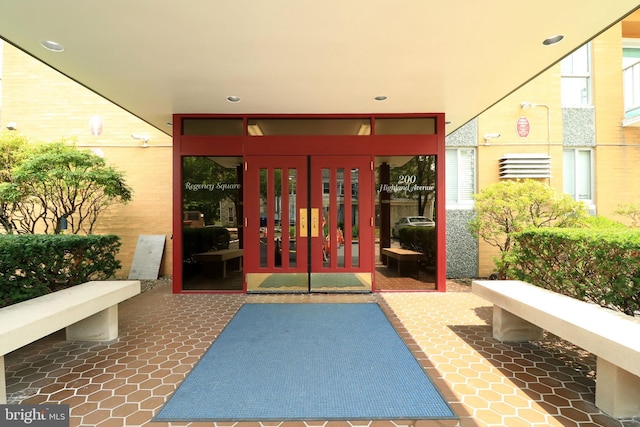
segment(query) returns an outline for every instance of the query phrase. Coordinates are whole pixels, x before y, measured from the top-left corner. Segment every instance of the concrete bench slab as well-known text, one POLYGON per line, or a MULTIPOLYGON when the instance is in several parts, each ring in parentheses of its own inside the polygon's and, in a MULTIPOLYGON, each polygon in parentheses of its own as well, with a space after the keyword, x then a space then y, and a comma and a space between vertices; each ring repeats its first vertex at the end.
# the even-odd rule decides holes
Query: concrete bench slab
POLYGON ((4 363, 4 355, 44 337, 66 327, 66 339, 74 341, 112 341, 118 337, 118 304, 123 301, 141 292, 140 281, 92 281, 5 307, 0 309, 0 403, 6 403, 6 393, 4 363))
POLYGON ((493 317, 493 337, 501 341, 528 341, 541 339, 543 329, 584 349, 597 356, 597 372, 596 405, 605 412, 617 418, 640 417, 640 320, 602 307, 566 296, 520 281, 472 281, 473 293, 494 304, 493 317))

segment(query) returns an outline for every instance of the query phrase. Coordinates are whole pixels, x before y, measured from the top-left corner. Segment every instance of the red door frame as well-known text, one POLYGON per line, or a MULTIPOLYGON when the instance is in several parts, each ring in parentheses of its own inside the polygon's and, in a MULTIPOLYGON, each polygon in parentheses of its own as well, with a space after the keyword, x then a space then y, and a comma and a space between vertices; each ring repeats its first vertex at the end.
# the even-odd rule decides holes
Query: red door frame
MULTIPOLYGON (((282 257, 282 263, 279 267, 275 265, 275 244, 274 239, 268 236, 275 236, 275 228, 274 217, 268 214, 274 212, 274 197, 267 197, 266 252, 266 266, 260 266, 260 248, 255 243, 261 240, 260 229, 260 218, 253 215, 260 212, 260 197, 254 196, 245 199, 245 221, 243 225, 245 229, 245 240, 250 243, 245 245, 245 272, 278 273, 305 273, 307 269, 307 258, 308 254, 306 245, 296 245, 297 261, 295 266, 289 265, 289 257, 282 257)), ((282 169, 282 176, 288 175, 288 170, 296 169, 298 181, 303 178, 306 182, 296 187, 296 206, 306 206, 308 196, 306 183, 307 163, 307 156, 246 156, 245 161, 245 176, 244 183, 246 188, 259 187, 260 183, 260 169, 265 168, 269 176, 269 183, 274 179, 274 169, 282 169)), ((288 189, 282 188, 281 194, 282 200, 282 206, 289 206, 289 199, 290 195, 288 189)), ((282 254, 287 254, 289 250, 289 239, 282 239, 282 254)), ((288 209, 282 209, 282 219, 284 225, 290 222, 288 209)), ((295 223, 299 229, 299 219, 295 223)), ((298 238, 299 233, 295 233, 298 238)))
MULTIPOLYGON (((436 290, 442 292, 446 291, 446 231, 445 156, 445 113, 417 113, 411 114, 329 115, 224 115, 202 114, 175 114, 173 118, 173 212, 173 293, 194 293, 182 289, 182 156, 236 156, 244 158, 251 155, 350 155, 393 156, 436 155, 436 193, 437 241, 436 290), (248 118, 370 118, 374 135, 362 136, 341 135, 333 136, 248 136, 247 129, 248 118), (234 118, 243 120, 243 136, 204 136, 182 135, 182 120, 188 118, 234 118), (375 135, 375 118, 407 118, 432 117, 436 119, 436 133, 425 135, 375 135)), ((248 196, 244 194, 245 202, 248 196)))
MULTIPOLYGON (((290 195, 285 183, 289 170, 296 170, 297 183, 295 196, 296 200, 296 241, 297 261, 295 266, 289 265, 289 257, 283 256, 280 264, 275 264, 275 240, 270 237, 275 235, 274 194, 268 189, 270 195, 266 201, 266 211, 267 223, 263 226, 259 225, 260 197, 251 196, 245 199, 246 220, 244 224, 246 242, 244 246, 245 260, 244 265, 246 273, 299 273, 318 272, 329 273, 374 272, 374 248, 373 187, 372 160, 370 156, 315 156, 246 156, 245 178, 243 182, 249 192, 260 186, 261 169, 267 172, 268 182, 275 182, 275 170, 281 170, 281 182, 275 184, 281 186, 282 224, 288 224, 290 219, 288 207, 290 195), (336 168, 344 168, 345 182, 351 182, 351 168, 360 169, 358 198, 359 254, 358 265, 353 267, 351 251, 345 251, 345 259, 344 266, 337 266, 336 256, 329 257, 329 265, 325 265, 322 260, 323 233, 314 236, 311 229, 322 230, 322 212, 323 202, 322 173, 323 169, 331 169, 331 182, 336 183, 336 168), (309 213, 307 219, 311 218, 311 211, 316 209, 319 215, 305 237, 300 232, 301 222, 300 209, 304 209, 309 213), (263 244, 266 250, 266 262, 262 266, 260 254, 263 244), (262 228, 266 229, 264 235, 260 234, 262 228), (309 249, 311 262, 309 266, 309 249)), ((345 191, 345 218, 351 218, 352 210, 352 191, 345 191)), ((335 225, 337 221, 337 205, 330 202, 329 223, 335 225)), ((337 233, 330 233, 329 251, 335 255, 337 246, 337 233)), ((351 222, 345 221, 345 244, 351 245, 351 222)), ((282 239, 281 254, 289 254, 289 239, 282 239)), ((329 200, 337 200, 336 187, 331 185, 329 200)))
MULTIPOLYGON (((373 173, 372 156, 311 156, 311 184, 322 183, 322 169, 330 169, 332 173, 331 182, 335 182, 335 167, 344 168, 345 182, 352 182, 346 178, 351 174, 350 168, 354 166, 360 166, 359 187, 359 243, 361 256, 357 267, 352 266, 351 251, 345 251, 345 267, 338 267, 335 255, 329 258, 329 268, 323 265, 321 257, 312 256, 312 272, 324 271, 331 272, 375 272, 375 257, 374 236, 375 226, 374 222, 373 173)), ((321 209, 323 204, 323 188, 311 188, 311 207, 321 209)), ((345 218, 350 218, 352 213, 351 194, 345 188, 345 218)), ((335 227, 337 219, 337 207, 335 203, 330 203, 329 224, 335 227)), ((350 221, 345 221, 345 245, 350 247, 352 230, 350 221)), ((337 245, 337 233, 329 233, 329 248, 333 254, 337 245)), ((324 238, 321 233, 319 237, 313 238, 312 248, 321 248, 323 243, 320 239, 324 238)), ((335 187, 331 186, 330 198, 336 201, 335 187)))

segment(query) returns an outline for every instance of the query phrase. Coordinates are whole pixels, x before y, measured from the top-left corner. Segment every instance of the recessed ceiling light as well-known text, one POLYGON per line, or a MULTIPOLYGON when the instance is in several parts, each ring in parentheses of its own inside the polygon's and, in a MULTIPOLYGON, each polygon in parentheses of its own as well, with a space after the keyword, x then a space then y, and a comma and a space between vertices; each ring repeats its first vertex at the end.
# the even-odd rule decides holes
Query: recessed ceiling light
POLYGON ((383 101, 387 100, 387 96, 381 95, 380 96, 376 96, 374 99, 377 101, 383 101))
POLYGON ((239 102, 240 101, 240 97, 236 96, 229 96, 226 98, 228 102, 235 103, 239 102))
POLYGON ((563 40, 564 36, 560 34, 553 36, 548 38, 543 41, 543 45, 545 45, 547 46, 556 44, 563 40))
POLYGON ((50 40, 44 40, 40 42, 42 46, 46 49, 50 51, 57 52, 63 52, 65 47, 61 44, 50 40))

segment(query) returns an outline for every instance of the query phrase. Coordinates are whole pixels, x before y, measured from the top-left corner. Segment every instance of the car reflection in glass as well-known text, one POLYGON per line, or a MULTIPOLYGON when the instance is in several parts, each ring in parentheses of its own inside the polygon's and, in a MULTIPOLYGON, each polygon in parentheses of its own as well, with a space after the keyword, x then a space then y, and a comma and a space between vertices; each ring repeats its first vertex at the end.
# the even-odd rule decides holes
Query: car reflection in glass
POLYGON ((434 227, 436 223, 432 220, 424 216, 408 216, 401 218, 396 222, 392 228, 392 235, 394 238, 398 236, 400 229, 406 227, 434 227))

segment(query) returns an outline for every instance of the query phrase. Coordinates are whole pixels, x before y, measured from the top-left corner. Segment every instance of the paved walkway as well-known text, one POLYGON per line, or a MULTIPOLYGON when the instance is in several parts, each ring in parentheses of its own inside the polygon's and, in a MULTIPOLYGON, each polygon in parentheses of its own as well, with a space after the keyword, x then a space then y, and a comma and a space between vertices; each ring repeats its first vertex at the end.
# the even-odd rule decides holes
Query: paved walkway
POLYGON ((66 343, 63 330, 5 356, 9 403, 38 404, 42 403, 69 404, 71 409, 71 426, 117 427, 122 426, 212 426, 214 423, 153 423, 152 418, 244 302, 354 302, 377 301, 460 417, 457 421, 406 421, 346 422, 218 423, 222 426, 343 427, 388 427, 412 425, 416 427, 455 426, 635 426, 640 424, 632 421, 622 423, 603 414, 594 405, 594 381, 590 355, 564 345, 558 346, 552 341, 535 344, 502 344, 490 337, 491 308, 488 303, 468 292, 468 286, 451 285, 447 293, 394 292, 365 295, 213 295, 209 294, 173 295, 168 283, 133 298, 120 305, 120 339, 110 344, 66 343))

